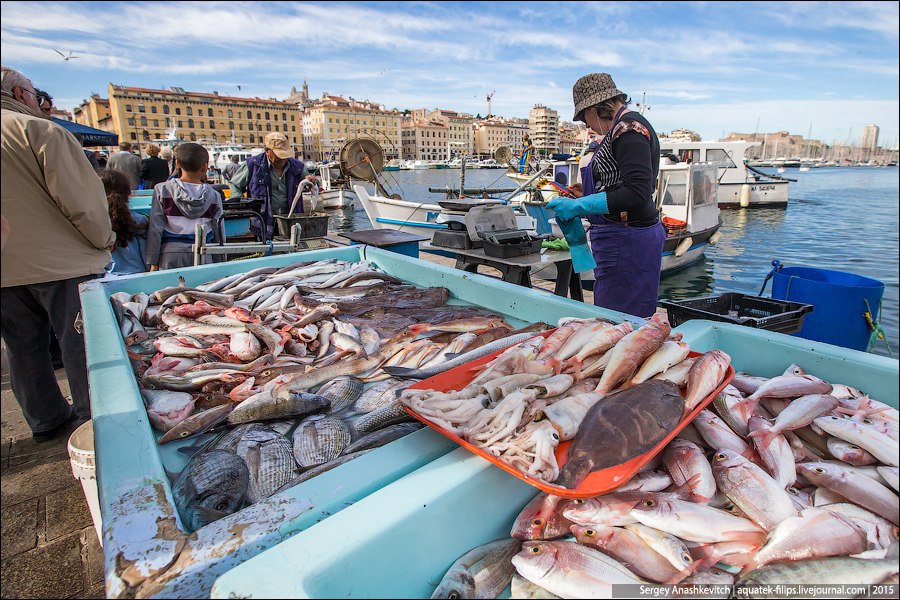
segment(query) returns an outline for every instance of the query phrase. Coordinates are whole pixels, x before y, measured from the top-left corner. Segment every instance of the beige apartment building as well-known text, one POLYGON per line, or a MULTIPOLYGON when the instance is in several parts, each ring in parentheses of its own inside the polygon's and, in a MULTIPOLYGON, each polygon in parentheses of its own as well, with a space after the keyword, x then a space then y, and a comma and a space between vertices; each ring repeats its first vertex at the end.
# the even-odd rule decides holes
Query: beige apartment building
POLYGON ((474 127, 475 154, 481 159, 492 158, 495 151, 502 146, 508 146, 517 157, 521 153, 524 135, 529 132, 529 123, 522 119, 502 119, 497 117, 475 122, 474 127))
POLYGON ((558 112, 543 105, 537 103, 529 112, 530 135, 534 144, 536 156, 548 157, 554 153, 558 152, 559 146, 559 129, 560 123, 558 112))
POLYGON ((88 125, 117 133, 120 140, 139 144, 172 136, 180 140, 211 144, 232 142, 251 147, 261 147, 266 134, 274 131, 283 132, 298 150, 302 143, 299 110, 295 104, 271 99, 223 96, 216 92, 208 93, 188 92, 181 88, 155 89, 128 87, 110 83, 108 100, 93 96, 76 109, 76 120, 88 125))
POLYGON ((401 157, 405 160, 445 161, 450 159, 449 127, 441 122, 422 120, 409 120, 403 122, 401 129, 402 147, 402 153, 401 157))
POLYGON ((401 112, 388 110, 382 105, 366 101, 361 101, 323 94, 323 98, 307 107, 302 116, 303 150, 304 157, 309 160, 321 161, 338 159, 340 150, 345 142, 358 137, 370 137, 384 149, 384 162, 401 156, 401 125, 404 117, 401 112))
POLYGON ((447 137, 449 144, 449 152, 448 159, 464 155, 472 156, 475 150, 474 146, 473 127, 474 119, 472 115, 445 109, 436 108, 432 112, 425 109, 420 109, 412 111, 412 121, 429 121, 444 124, 447 128, 447 137))

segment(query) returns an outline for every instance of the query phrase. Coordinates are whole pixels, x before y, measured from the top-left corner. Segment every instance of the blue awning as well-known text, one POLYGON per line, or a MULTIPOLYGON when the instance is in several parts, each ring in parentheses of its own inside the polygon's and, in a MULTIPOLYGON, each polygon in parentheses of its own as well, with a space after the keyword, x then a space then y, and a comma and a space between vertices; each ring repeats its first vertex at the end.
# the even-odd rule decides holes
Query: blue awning
POLYGON ((77 133, 81 135, 83 139, 82 146, 114 146, 118 145, 118 135, 114 133, 94 128, 73 122, 51 117, 51 120, 73 133, 77 133))

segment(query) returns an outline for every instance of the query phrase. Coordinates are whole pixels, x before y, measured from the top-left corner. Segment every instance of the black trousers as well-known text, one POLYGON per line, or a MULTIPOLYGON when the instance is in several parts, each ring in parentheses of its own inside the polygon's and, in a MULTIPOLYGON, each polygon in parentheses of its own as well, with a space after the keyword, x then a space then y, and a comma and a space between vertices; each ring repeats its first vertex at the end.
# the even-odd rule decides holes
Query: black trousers
POLYGON ((33 433, 44 433, 65 422, 73 412, 80 418, 89 420, 91 414, 83 334, 75 330, 74 323, 81 307, 78 291, 79 283, 93 279, 94 274, 67 280, 2 288, 0 292, 0 332, 7 348, 12 390, 26 421, 33 433), (59 388, 51 362, 50 348, 51 330, 57 333, 74 406, 69 406, 59 388))

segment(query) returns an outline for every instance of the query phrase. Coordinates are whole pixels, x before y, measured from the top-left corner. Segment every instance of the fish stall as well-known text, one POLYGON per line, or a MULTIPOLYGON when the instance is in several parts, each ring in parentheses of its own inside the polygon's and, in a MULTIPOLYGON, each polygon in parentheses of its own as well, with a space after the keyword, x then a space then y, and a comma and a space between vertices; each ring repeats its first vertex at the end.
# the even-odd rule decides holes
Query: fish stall
MULTIPOLYGON (((658 454, 617 490, 587 498, 562 487, 557 495, 539 490, 536 479, 503 468, 464 445, 381 488, 333 517, 264 552, 218 578, 212 590, 212 598, 406 598, 556 598, 632 597, 647 594, 741 594, 756 598, 752 586, 763 584, 869 584, 870 597, 896 597, 898 518, 898 361, 738 325, 694 320, 672 330, 693 353, 725 353, 734 371, 729 384, 658 454)), ((461 416, 466 387, 450 385, 436 376, 402 392, 410 407, 428 411, 424 398, 438 398, 430 413, 433 429, 454 429, 476 446, 487 422, 477 405, 473 415, 461 416), (476 424, 471 436, 462 423, 476 424)), ((676 378, 668 360, 649 382, 676 378)), ((541 408, 545 413, 568 398, 541 408)), ((612 445, 599 454, 620 452, 612 445)), ((502 447, 492 458, 510 453, 502 447)), ((530 390, 527 383, 512 395, 530 390)))
POLYGON ((92 407, 107 597, 207 597, 216 578, 265 550, 276 547, 299 532, 328 521, 366 497, 457 450, 453 441, 413 419, 397 402, 397 393, 415 380, 394 379, 390 372, 421 377, 446 370, 528 339, 564 318, 607 319, 607 323, 643 322, 633 317, 367 246, 355 246, 90 281, 80 287, 92 407))

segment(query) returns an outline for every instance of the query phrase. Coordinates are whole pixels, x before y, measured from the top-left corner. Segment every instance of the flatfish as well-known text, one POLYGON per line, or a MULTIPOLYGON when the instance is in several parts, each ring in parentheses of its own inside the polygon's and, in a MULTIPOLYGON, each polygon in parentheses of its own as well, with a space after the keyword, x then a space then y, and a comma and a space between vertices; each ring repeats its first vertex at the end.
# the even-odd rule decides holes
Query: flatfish
POLYGON ((234 453, 223 450, 212 450, 196 454, 188 463, 174 484, 172 490, 175 503, 185 525, 190 531, 194 531, 214 521, 237 511, 243 500, 249 484, 249 471, 243 460, 234 453))
POLYGON ((331 400, 331 405, 327 412, 331 414, 339 413, 352 406, 360 398, 363 393, 364 385, 362 381, 355 377, 349 376, 337 378, 321 386, 317 392, 317 395, 325 397, 331 400))
POLYGON ((363 393, 356 401, 354 405, 354 411, 358 413, 368 413, 396 401, 401 391, 413 383, 394 378, 390 378, 377 383, 363 393))
POLYGON ((650 450, 678 425, 683 412, 684 400, 675 384, 661 380, 650 380, 628 389, 611 394, 591 407, 583 419, 568 451, 568 458, 555 483, 571 489, 576 488, 591 472, 621 464, 650 450))
POLYGON ((247 465, 249 473, 249 483, 247 491, 248 502, 255 503, 267 498, 283 485, 297 475, 299 470, 293 456, 290 442, 282 435, 267 427, 260 427, 247 432, 241 439, 237 447, 237 454, 247 465))
POLYGON ((336 458, 342 454, 351 440, 351 434, 348 426, 340 419, 316 416, 306 419, 295 430, 293 436, 293 455, 301 467, 308 468, 328 462, 336 458))

